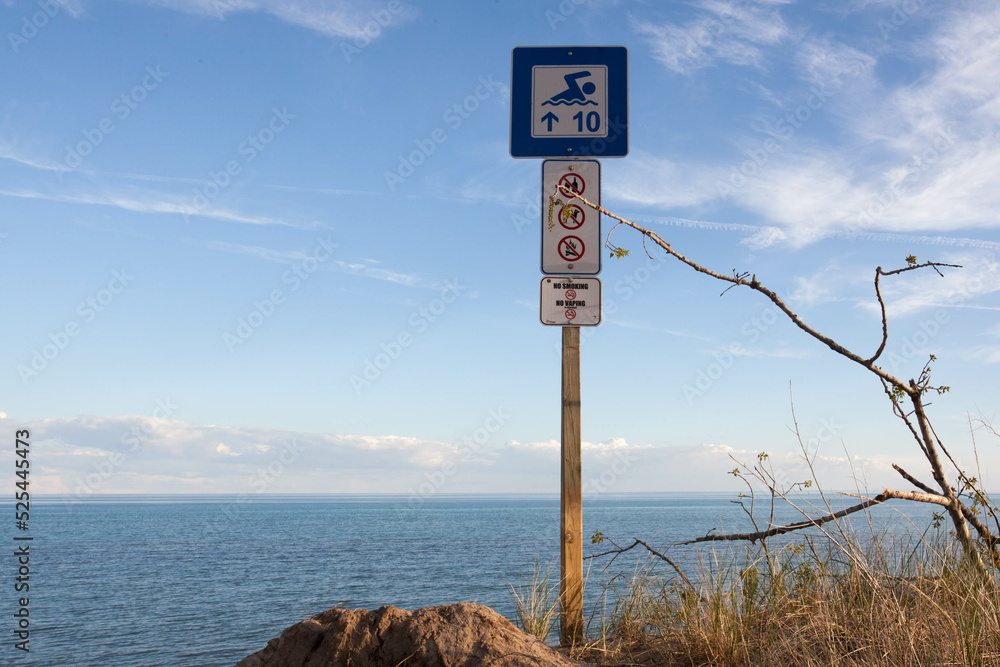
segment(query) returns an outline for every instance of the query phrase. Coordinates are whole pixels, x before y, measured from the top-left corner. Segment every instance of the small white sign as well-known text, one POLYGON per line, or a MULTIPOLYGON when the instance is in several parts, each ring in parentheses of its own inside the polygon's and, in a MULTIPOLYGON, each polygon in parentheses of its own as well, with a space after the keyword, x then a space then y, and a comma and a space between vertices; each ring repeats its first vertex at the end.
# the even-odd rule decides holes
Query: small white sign
POLYGON ((567 277, 546 277, 541 280, 540 291, 540 319, 543 325, 558 326, 597 326, 601 320, 601 280, 593 277, 565 276, 567 277))
POLYGON ((532 138, 557 137, 575 137, 602 138, 608 136, 607 107, 607 67, 603 65, 573 66, 536 65, 532 69, 532 138))
POLYGON ((596 160, 545 160, 542 165, 541 234, 541 270, 543 274, 578 275, 595 275, 601 272, 602 249, 601 244, 601 213, 565 192, 575 193, 600 206, 601 197, 600 176, 600 163, 596 160))

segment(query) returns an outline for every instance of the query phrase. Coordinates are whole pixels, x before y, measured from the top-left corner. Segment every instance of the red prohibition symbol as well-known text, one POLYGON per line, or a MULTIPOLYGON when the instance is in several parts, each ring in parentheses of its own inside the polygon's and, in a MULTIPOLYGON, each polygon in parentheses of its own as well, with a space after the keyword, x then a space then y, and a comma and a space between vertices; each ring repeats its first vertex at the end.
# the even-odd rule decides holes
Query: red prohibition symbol
POLYGON ((565 311, 565 315, 566 319, 571 321, 575 319, 577 315, 577 313, 575 309, 570 308, 565 311))
POLYGON ((571 289, 565 292, 565 298, 568 300, 572 300, 576 299, 577 294, 575 290, 571 289))
POLYGON ((564 188, 568 191, 578 195, 584 194, 586 187, 585 180, 575 173, 566 173, 560 179, 558 185, 560 189, 560 194, 567 194, 561 190, 564 188))
POLYGON ((573 204, 564 207, 560 210, 559 217, 560 224, 566 229, 571 230, 575 230, 581 227, 585 221, 585 213, 582 208, 573 204))
POLYGON ((560 240, 558 247, 558 253, 563 260, 569 262, 574 262, 579 260, 584 256, 585 248, 583 241, 579 237, 573 236, 566 236, 560 240))

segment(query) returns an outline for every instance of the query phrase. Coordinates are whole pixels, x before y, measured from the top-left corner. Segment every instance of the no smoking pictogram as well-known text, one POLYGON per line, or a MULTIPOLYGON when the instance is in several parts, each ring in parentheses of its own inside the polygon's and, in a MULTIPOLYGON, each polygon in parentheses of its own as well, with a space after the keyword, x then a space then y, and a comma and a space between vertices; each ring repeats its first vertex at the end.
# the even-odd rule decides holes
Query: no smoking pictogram
POLYGON ((585 180, 575 173, 567 173, 562 176, 558 183, 560 194, 566 194, 566 191, 579 195, 583 195, 586 190, 586 184, 585 180))
POLYGON ((560 209, 559 217, 560 223, 565 229, 574 230, 582 226, 585 220, 585 213, 583 209, 576 205, 571 204, 560 209))
POLYGON ((543 278, 540 284, 539 315, 542 324, 549 326, 567 326, 578 327, 595 326, 601 323, 601 280, 595 277, 577 277, 562 276, 543 278))
POLYGON ((584 256, 585 248, 583 241, 579 237, 573 236, 566 236, 560 240, 558 247, 559 256, 565 261, 570 262, 574 262, 579 260, 584 256))

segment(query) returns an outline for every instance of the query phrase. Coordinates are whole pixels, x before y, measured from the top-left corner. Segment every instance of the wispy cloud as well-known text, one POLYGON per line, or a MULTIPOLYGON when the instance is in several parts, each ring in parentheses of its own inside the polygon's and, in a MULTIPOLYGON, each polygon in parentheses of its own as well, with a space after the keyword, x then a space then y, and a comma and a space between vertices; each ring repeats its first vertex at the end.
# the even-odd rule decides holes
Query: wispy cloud
MULTIPOLYGON (((881 291, 886 304, 886 311, 890 319, 909 316, 931 308, 962 308, 992 310, 1000 309, 983 303, 983 297, 1000 292, 1000 267, 995 254, 948 252, 933 260, 959 265, 963 268, 944 268, 941 276, 929 269, 883 278, 880 282, 881 291)), ((796 277, 796 286, 788 299, 798 307, 807 307, 829 302, 851 302, 876 317, 880 316, 880 310, 873 287, 874 268, 843 264, 835 261, 828 263, 811 275, 796 277)), ((902 267, 886 266, 887 271, 902 267)))
POLYGON ((823 38, 803 41, 798 52, 799 65, 803 72, 803 79, 826 90, 833 91, 843 87, 846 80, 872 76, 877 60, 872 56, 848 45, 823 38))
POLYGON ((609 319, 608 324, 634 330, 654 332, 682 338, 690 338, 703 341, 708 341, 708 338, 683 330, 659 328, 643 323, 627 321, 623 321, 616 319, 609 319))
POLYGON ((718 197, 717 183, 726 176, 721 168, 686 163, 681 164, 667 158, 658 157, 640 149, 635 149, 621 167, 612 171, 608 177, 608 191, 614 198, 645 206, 654 205, 670 208, 701 205, 718 197))
POLYGON ((58 172, 66 171, 68 169, 59 163, 24 155, 24 153, 16 150, 11 146, 0 143, 0 159, 14 162, 26 166, 45 171, 58 172))
POLYGON ((438 280, 430 280, 416 274, 407 274, 369 265, 363 262, 346 262, 337 260, 334 264, 343 272, 353 275, 391 282, 411 287, 420 287, 434 289, 439 289, 443 286, 443 282, 438 280))
POLYGON ((1000 346, 978 346, 961 353, 963 359, 977 363, 995 363, 1000 364, 1000 346))
MULTIPOLYGON (((642 170, 622 196, 637 203, 667 207, 717 204, 734 205, 759 215, 779 229, 750 242, 758 247, 775 243, 803 244, 839 234, 906 233, 940 234, 959 230, 994 230, 1000 228, 1000 190, 994 186, 1000 169, 1000 7, 983 2, 944 7, 927 37, 915 36, 911 47, 921 53, 922 76, 905 83, 880 81, 876 74, 877 55, 824 37, 809 34, 790 37, 779 16, 774 29, 754 41, 737 30, 742 18, 706 41, 710 45, 687 51, 680 47, 711 20, 719 20, 726 2, 698 4, 704 16, 690 25, 669 28, 635 24, 638 33, 655 36, 653 52, 671 68, 686 73, 722 60, 758 66, 779 44, 783 52, 793 48, 795 65, 805 87, 821 91, 825 100, 817 109, 807 109, 806 118, 822 115, 824 128, 809 120, 802 128, 777 137, 780 147, 768 161, 748 174, 739 188, 722 193, 719 187, 747 159, 745 154, 734 155, 730 163, 641 156, 642 170), (727 58, 719 44, 748 43, 747 62, 727 58), (832 124, 837 130, 831 135, 826 128, 832 124), (664 183, 675 183, 668 193, 664 183)), ((776 14, 777 7, 752 4, 745 11, 759 18, 776 14)), ((764 139, 747 132, 745 139, 734 138, 734 143, 759 149, 764 139)))
MULTIPOLYGON (((351 261, 337 260, 325 264, 337 271, 356 276, 395 283, 409 287, 432 289, 441 289, 445 284, 443 280, 428 278, 419 274, 399 272, 377 266, 381 261, 372 259, 351 261)), ((270 248, 219 241, 208 241, 203 244, 212 249, 238 254, 248 255, 272 262, 284 264, 293 264, 301 262, 310 256, 306 252, 294 250, 277 250, 270 248)))
POLYGON ((279 250, 257 246, 217 241, 205 241, 204 245, 211 249, 237 254, 248 255, 269 261, 284 264, 292 264, 303 261, 308 255, 303 251, 279 250))
MULTIPOLYGON (((893 281, 883 287, 887 315, 901 317, 929 308, 966 308, 992 310, 1000 309, 980 303, 982 297, 1000 292, 1000 264, 995 257, 985 256, 953 255, 942 261, 962 265, 962 269, 945 269, 943 277, 926 270, 920 275, 908 276, 903 280, 893 281)), ((873 310, 878 306, 869 303, 868 308, 873 310)))
MULTIPOLYGON (((673 227, 694 228, 710 231, 730 232, 745 235, 740 243, 754 249, 761 249, 777 243, 788 242, 791 238, 790 233, 779 227, 771 225, 752 225, 740 223, 731 223, 666 216, 629 215, 624 216, 631 221, 644 226, 663 225, 673 227)), ((910 248, 928 245, 940 248, 976 248, 996 251, 1000 251, 1000 242, 968 237, 933 235, 905 234, 878 232, 861 232, 853 230, 823 229, 815 229, 810 232, 812 240, 823 238, 836 238, 858 241, 904 244, 910 248)))
POLYGON ((223 209, 215 208, 199 209, 187 202, 161 200, 158 195, 151 195, 146 198, 136 198, 111 194, 107 195, 85 194, 72 195, 66 194, 51 194, 25 189, 23 190, 0 190, 0 196, 5 196, 68 203, 108 206, 141 213, 175 214, 214 219, 230 222, 259 225, 278 225, 299 228, 316 228, 317 224, 302 224, 271 217, 246 215, 223 209))
MULTIPOLYGON (((335 37, 358 38, 366 35, 365 27, 374 22, 378 28, 377 32, 369 28, 368 37, 375 37, 384 28, 376 20, 376 12, 387 12, 385 3, 372 0, 146 0, 148 3, 183 12, 222 19, 241 12, 269 14, 284 22, 335 37)), ((415 10, 406 6, 401 13, 390 15, 394 23, 411 19, 415 14, 415 10)))
POLYGON ((788 36, 789 29, 775 6, 784 2, 741 3, 718 0, 702 0, 697 3, 701 15, 685 24, 659 23, 631 18, 633 30, 647 38, 655 58, 671 70, 681 74, 687 74, 720 62, 736 65, 763 68, 768 60, 762 47, 778 44, 788 36))

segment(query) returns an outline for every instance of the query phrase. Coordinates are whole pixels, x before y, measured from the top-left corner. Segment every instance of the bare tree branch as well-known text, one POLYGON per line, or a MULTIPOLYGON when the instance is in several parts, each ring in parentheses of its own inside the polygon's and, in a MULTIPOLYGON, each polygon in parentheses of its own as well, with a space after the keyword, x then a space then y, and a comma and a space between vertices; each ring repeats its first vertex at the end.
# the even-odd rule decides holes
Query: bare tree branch
POLYGON ((729 541, 738 540, 754 542, 775 536, 811 527, 817 527, 827 523, 883 502, 891 497, 890 491, 886 490, 874 498, 840 511, 816 518, 752 533, 745 533, 718 535, 707 535, 680 543, 684 545, 713 541, 729 541))
MULTIPOLYGON (((996 545, 1000 542, 1000 538, 994 535, 990 530, 979 518, 974 511, 963 503, 961 503, 961 510, 967 521, 976 529, 980 536, 992 549, 996 549, 996 545)), ((941 495, 936 493, 928 486, 916 479, 896 464, 891 465, 898 473, 915 486, 929 494, 939 496, 941 495)))
POLYGON ((689 259, 675 250, 657 234, 611 212, 597 204, 593 203, 580 195, 561 187, 560 189, 568 197, 574 197, 593 209, 598 211, 641 233, 661 247, 669 254, 698 272, 735 285, 748 287, 763 294, 783 312, 799 328, 834 351, 866 368, 892 385, 898 387, 905 393, 910 395, 917 390, 902 380, 885 371, 870 361, 855 353, 806 324, 776 293, 761 284, 754 274, 749 280, 744 276, 728 276, 709 269, 689 259))
POLYGON ((893 469, 894 469, 909 482, 926 493, 935 493, 932 488, 924 484, 912 476, 896 464, 892 464, 893 469))
POLYGON ((909 419, 909 415, 905 412, 897 399, 896 395, 894 395, 887 382, 883 380, 883 387, 886 394, 892 403, 894 414, 903 421, 910 431, 917 443, 923 453, 927 456, 926 447, 917 430, 909 419))
MULTIPOLYGON (((730 284, 723 294, 737 286, 745 286, 764 295, 800 329, 832 350, 867 369, 881 380, 885 391, 892 403, 894 414, 904 421, 929 463, 935 481, 942 490, 937 494, 897 467, 898 472, 925 492, 921 493, 885 490, 877 496, 852 507, 817 518, 753 533, 726 535, 707 535, 681 544, 726 540, 763 540, 768 537, 823 524, 893 498, 938 504, 946 508, 955 529, 955 534, 970 562, 982 576, 986 574, 982 558, 969 530, 970 522, 995 551, 996 539, 976 516, 974 511, 964 505, 958 497, 969 488, 979 495, 975 482, 966 476, 937 437, 925 412, 924 394, 929 391, 945 392, 949 387, 933 387, 930 383, 930 366, 935 358, 932 354, 916 380, 905 381, 876 366, 875 362, 884 351, 889 336, 885 301, 881 293, 880 278, 929 267, 942 277, 941 267, 961 268, 960 265, 931 262, 918 263, 913 255, 906 258, 907 267, 886 271, 880 265, 875 271, 875 290, 880 309, 882 325, 881 342, 874 356, 866 359, 808 325, 773 291, 760 283, 754 274, 747 280, 747 273, 734 270, 730 276, 709 269, 679 253, 655 232, 644 228, 593 203, 571 189, 559 185, 559 192, 571 200, 575 199, 617 221, 612 232, 622 225, 633 228, 643 236, 643 247, 647 253, 646 240, 652 240, 669 254, 698 272, 730 284), (949 484, 938 452, 939 448, 956 468, 964 486, 958 491, 949 484), (907 414, 900 401, 905 394, 914 408, 907 414)), ((772 509, 776 489, 766 478, 773 480, 773 476, 755 468, 759 480, 767 485, 772 495, 772 509)), ((611 244, 609 232, 606 244, 620 257, 627 253, 611 244)), ((975 501, 982 502, 980 494, 975 501)))
POLYGON ((877 267, 874 280, 874 286, 881 312, 882 334, 882 341, 875 354, 866 361, 870 364, 877 360, 884 350, 888 339, 888 324, 885 303, 880 290, 880 277, 898 274, 904 272, 929 267, 933 268, 940 276, 944 276, 937 267, 944 266, 956 268, 961 268, 961 265, 956 265, 932 262, 926 262, 922 264, 916 264, 916 259, 912 257, 912 261, 909 266, 887 272, 883 270, 881 266, 877 267))
POLYGON ((644 547, 651 553, 669 564, 680 577, 687 586, 693 590, 698 590, 676 564, 675 562, 663 554, 649 546, 646 542, 636 538, 633 544, 624 548, 619 547, 599 554, 595 554, 585 557, 584 560, 601 557, 612 554, 616 557, 640 545, 644 547))

